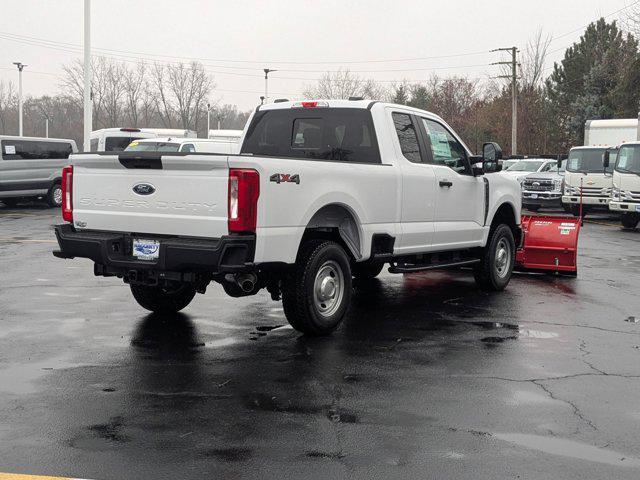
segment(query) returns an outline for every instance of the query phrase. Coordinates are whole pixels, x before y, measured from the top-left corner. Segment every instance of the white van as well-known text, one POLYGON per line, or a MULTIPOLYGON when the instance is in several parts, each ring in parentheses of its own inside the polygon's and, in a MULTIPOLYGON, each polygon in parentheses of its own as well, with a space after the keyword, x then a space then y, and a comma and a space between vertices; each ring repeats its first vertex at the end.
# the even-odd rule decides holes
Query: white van
POLYGON ((145 138, 154 138, 158 136, 155 132, 150 132, 137 128, 106 128, 90 132, 90 149, 92 152, 101 151, 122 151, 134 140, 145 138))
POLYGON ((214 140, 221 141, 234 142, 239 143, 243 134, 243 130, 219 129, 221 130, 209 130, 208 134, 208 138, 214 140))
POLYGON ((30 198, 40 198, 45 197, 50 207, 58 207, 62 204, 61 173, 63 167, 69 164, 68 156, 78 151, 74 140, 66 139, 8 136, 0 136, 0 199, 7 207, 14 207, 21 199, 30 198))
POLYGON ((612 176, 612 187, 611 200, 609 204, 609 210, 622 214, 621 219, 623 227, 628 229, 632 229, 636 227, 640 219, 640 142, 630 142, 621 145, 618 152, 617 159, 612 159, 610 155, 605 155, 604 162, 605 168, 610 165, 614 165, 612 176))
POLYGON ((167 138, 156 138, 135 140, 126 147, 125 151, 171 152, 204 153, 236 154, 239 153, 239 144, 232 142, 224 142, 214 140, 195 138, 175 138, 169 137, 167 138))
POLYGON ((91 132, 90 139, 90 148, 92 152, 99 151, 123 151, 132 141, 147 138, 169 137, 176 138, 181 138, 196 137, 198 133, 192 130, 178 129, 154 128, 106 128, 91 132))

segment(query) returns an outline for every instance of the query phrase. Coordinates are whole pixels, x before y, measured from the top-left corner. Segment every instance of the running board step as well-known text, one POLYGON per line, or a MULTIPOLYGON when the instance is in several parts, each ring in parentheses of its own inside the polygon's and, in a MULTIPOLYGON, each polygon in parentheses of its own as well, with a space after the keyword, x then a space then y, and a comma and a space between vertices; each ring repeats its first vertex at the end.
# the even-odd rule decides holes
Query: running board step
POLYGON ((388 270, 391 273, 409 273, 437 269, 471 265, 480 263, 481 259, 471 259, 469 260, 464 260, 445 263, 439 263, 419 265, 409 264, 398 264, 390 266, 388 270))

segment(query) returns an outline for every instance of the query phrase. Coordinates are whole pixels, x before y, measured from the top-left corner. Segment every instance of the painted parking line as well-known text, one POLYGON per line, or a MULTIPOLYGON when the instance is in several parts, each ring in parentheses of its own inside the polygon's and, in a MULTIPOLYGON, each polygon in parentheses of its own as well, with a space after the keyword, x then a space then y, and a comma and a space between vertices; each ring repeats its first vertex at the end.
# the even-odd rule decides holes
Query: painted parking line
POLYGON ((67 477, 38 476, 36 475, 28 475, 9 473, 0 473, 0 480, 84 480, 82 479, 78 479, 67 477))

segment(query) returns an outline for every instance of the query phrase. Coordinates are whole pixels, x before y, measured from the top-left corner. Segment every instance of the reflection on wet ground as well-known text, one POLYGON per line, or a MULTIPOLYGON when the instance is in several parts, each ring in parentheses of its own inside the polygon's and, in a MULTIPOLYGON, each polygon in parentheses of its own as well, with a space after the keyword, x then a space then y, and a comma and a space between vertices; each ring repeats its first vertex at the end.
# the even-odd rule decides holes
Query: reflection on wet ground
MULTIPOLYGON (((3 328, 0 332, 0 469, 93 478, 271 478, 485 478, 526 477, 593 478, 636 478, 640 453, 637 431, 640 334, 635 318, 640 317, 637 274, 633 266, 617 267, 615 248, 601 249, 599 244, 612 236, 605 225, 587 225, 583 232, 581 273, 577 279, 518 274, 504 293, 494 295, 477 290, 468 271, 390 276, 356 284, 353 305, 343 327, 328 338, 304 338, 288 326, 280 304, 263 295, 232 300, 213 287, 181 314, 170 316, 147 315, 131 300, 128 288, 115 280, 93 278, 88 262, 49 259, 49 245, 0 244, 0 266, 13 288, 0 290, 3 328), (21 268, 4 268, 21 257, 21 268)), ((51 218, 21 235, 47 236, 51 218)), ((635 239, 622 234, 619 247, 628 251, 635 239)))

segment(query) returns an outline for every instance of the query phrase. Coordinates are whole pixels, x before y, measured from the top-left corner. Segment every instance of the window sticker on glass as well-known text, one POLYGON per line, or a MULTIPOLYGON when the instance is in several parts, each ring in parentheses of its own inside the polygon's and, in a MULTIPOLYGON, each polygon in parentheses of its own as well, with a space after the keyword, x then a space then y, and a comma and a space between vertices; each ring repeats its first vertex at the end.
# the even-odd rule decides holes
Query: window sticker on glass
POLYGON ((16 149, 14 145, 6 145, 5 148, 5 153, 8 154, 16 154, 16 149))
POLYGON ((432 150, 435 157, 445 157, 452 158, 450 146, 446 133, 442 132, 438 132, 430 131, 429 135, 432 146, 432 150))

